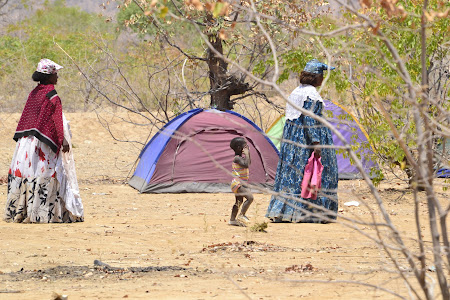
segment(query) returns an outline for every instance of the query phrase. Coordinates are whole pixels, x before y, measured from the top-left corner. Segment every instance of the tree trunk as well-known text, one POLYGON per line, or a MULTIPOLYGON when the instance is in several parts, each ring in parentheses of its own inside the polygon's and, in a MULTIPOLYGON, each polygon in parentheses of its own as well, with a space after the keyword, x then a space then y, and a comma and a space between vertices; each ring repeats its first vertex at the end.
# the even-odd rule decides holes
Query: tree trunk
MULTIPOLYGON (((233 104, 230 100, 232 95, 236 95, 243 94, 250 89, 249 85, 245 83, 243 78, 238 78, 234 75, 229 75, 227 72, 228 65, 223 58, 217 55, 210 49, 208 49, 207 56, 207 61, 209 69, 210 89, 210 98, 211 96, 210 107, 222 110, 233 110, 233 104)), ((223 49, 222 40, 216 35, 209 35, 209 41, 216 51, 223 55, 223 49)))

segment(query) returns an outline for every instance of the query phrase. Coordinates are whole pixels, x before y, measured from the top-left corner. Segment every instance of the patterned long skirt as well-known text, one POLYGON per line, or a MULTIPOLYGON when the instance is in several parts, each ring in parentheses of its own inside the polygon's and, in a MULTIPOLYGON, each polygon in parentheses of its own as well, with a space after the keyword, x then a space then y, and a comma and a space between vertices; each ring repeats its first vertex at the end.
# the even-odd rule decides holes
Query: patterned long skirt
POLYGON ((301 185, 306 164, 311 155, 313 150, 305 147, 305 145, 310 145, 314 142, 318 142, 322 145, 333 145, 333 142, 331 130, 309 117, 302 116, 299 118, 291 121, 287 120, 283 133, 283 140, 280 150, 280 158, 274 185, 274 190, 277 194, 272 197, 266 215, 270 219, 274 222, 293 222, 316 223, 325 223, 335 219, 338 207, 337 189, 338 187, 338 171, 336 153, 335 149, 331 148, 325 148, 321 149, 321 161, 324 167, 322 175, 321 189, 316 200, 310 199, 304 199, 300 197, 301 191, 301 185))
POLYGON ((28 136, 18 140, 8 176, 8 187, 7 200, 5 214, 5 221, 10 222, 37 223, 60 223, 81 222, 85 219, 82 214, 77 216, 71 213, 66 207, 66 198, 67 193, 61 191, 61 174, 58 174, 58 169, 62 171, 61 164, 61 160, 56 153, 51 150, 49 146, 43 143, 33 136, 28 136))

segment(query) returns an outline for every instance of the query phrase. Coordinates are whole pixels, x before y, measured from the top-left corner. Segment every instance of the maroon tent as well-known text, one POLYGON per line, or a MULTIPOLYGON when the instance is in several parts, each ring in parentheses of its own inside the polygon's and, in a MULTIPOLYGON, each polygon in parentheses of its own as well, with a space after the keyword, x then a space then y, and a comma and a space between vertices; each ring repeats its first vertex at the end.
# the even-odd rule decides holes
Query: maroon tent
POLYGON ((135 172, 129 183, 133 187, 144 193, 221 192, 231 192, 230 183, 232 179, 231 168, 234 152, 229 146, 231 140, 235 137, 246 137, 249 146, 252 162, 250 168, 250 184, 263 187, 271 187, 274 181, 278 160, 278 151, 270 140, 258 126, 238 113, 231 111, 226 111, 195 109, 178 116, 165 125, 150 141, 140 154, 140 160, 135 172))

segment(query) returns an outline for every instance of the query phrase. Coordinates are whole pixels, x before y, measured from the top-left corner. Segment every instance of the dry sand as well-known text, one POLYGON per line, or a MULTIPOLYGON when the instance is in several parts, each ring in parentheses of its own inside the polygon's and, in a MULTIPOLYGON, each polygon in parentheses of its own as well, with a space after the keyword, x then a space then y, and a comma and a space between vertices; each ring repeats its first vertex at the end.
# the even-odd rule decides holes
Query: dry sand
MULTIPOLYGON (((141 194, 121 181, 128 175, 140 150, 133 144, 114 141, 92 113, 66 114, 72 125, 74 148, 81 193, 85 209, 85 222, 74 224, 13 224, 0 221, 0 299, 51 299, 53 294, 68 295, 68 299, 296 299, 395 299, 394 293, 409 298, 408 290, 385 252, 364 234, 375 236, 374 228, 358 224, 359 232, 343 224, 269 224, 266 232, 253 232, 248 228, 227 226, 227 221, 234 198, 232 194, 165 194, 161 195, 141 194), (112 268, 94 267, 94 259, 107 264, 112 268), (379 286, 393 293, 373 287, 379 286)), ((403 182, 394 179, 382 183, 379 188, 386 209, 410 249, 415 249, 413 241, 417 236, 415 228, 413 195, 403 182)), ((340 181, 339 190, 340 221, 347 217, 368 221, 372 217, 368 210, 376 206, 363 181, 340 181), (369 206, 347 207, 342 203, 354 200, 365 201, 369 206)), ((6 176, 15 145, 12 138, 20 114, 0 114, 0 169, 6 176)), ((264 215, 270 196, 258 193, 248 215, 253 223, 266 221, 264 215)), ((118 123, 114 127, 118 133, 133 139, 145 140, 148 134, 147 128, 118 123)), ((420 213, 427 253, 431 252, 425 197, 420 194, 420 213)), ((409 279, 413 275, 402 256, 394 252, 409 279)), ((0 208, 4 207, 6 200, 6 183, 0 184, 0 208)), ((438 196, 447 203, 450 193, 437 186, 438 196)))

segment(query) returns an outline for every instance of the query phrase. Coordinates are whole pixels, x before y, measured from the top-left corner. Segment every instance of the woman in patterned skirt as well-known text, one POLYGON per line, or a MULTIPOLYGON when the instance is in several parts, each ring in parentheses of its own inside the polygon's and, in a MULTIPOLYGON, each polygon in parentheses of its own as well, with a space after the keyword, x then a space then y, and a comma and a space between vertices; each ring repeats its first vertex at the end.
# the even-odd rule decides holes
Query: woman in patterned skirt
MULTIPOLYGON (((287 102, 286 111, 286 121, 283 132, 283 137, 280 149, 280 157, 274 187, 276 194, 272 196, 266 215, 273 222, 327 223, 335 219, 338 207, 337 191, 338 183, 338 169, 335 149, 328 147, 321 149, 319 145, 333 145, 331 130, 311 117, 304 115, 287 102), (301 185, 306 164, 313 151, 319 156, 324 167, 321 182, 321 188, 316 200, 301 198, 301 185)), ((321 117, 324 103, 316 88, 322 84, 323 78, 323 70, 335 69, 314 59, 307 63, 300 77, 301 85, 290 94, 289 99, 296 106, 310 111, 321 117)))
POLYGON ((5 216, 5 220, 9 222, 38 223, 61 223, 83 221, 83 207, 79 193, 70 141, 71 139, 70 129, 62 111, 61 101, 54 87, 58 78, 57 71, 63 67, 48 59, 42 59, 32 77, 38 84, 29 95, 15 133, 14 139, 17 143, 8 176, 8 190, 5 216))

